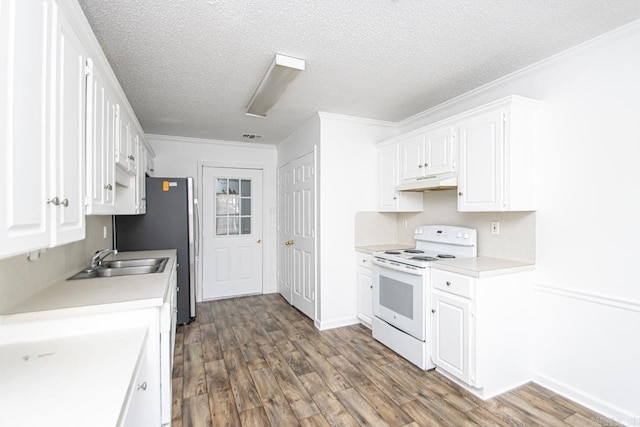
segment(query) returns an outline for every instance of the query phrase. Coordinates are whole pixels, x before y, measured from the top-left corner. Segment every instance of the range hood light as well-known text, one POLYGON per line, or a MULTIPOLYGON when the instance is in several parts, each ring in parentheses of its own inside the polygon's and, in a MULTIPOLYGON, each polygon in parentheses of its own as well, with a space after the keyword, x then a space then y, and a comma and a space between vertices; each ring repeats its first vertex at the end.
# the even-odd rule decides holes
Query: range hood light
POLYGON ((260 117, 265 118, 268 112, 278 100, 287 87, 295 78, 300 72, 305 70, 305 60, 299 59, 277 54, 274 59, 253 96, 246 109, 246 114, 250 116, 260 117))

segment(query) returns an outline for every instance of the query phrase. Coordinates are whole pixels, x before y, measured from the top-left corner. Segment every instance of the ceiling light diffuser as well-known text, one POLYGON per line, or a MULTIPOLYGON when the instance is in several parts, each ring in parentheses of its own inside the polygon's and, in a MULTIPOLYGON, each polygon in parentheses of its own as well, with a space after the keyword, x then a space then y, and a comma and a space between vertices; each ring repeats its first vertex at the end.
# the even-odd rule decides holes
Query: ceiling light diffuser
POLYGON ((246 109, 246 114, 251 116, 262 117, 266 117, 268 111, 272 108, 289 85, 301 71, 305 71, 305 61, 301 59, 289 57, 284 55, 276 54, 274 59, 253 96, 246 109))

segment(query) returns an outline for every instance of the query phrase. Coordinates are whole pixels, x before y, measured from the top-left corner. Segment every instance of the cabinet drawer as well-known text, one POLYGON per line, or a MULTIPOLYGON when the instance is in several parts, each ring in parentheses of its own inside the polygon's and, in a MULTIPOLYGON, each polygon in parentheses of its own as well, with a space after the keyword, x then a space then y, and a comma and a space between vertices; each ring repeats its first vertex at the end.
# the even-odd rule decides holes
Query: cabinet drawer
POLYGON ((356 252, 357 260, 357 264, 358 266, 368 268, 372 268, 372 255, 370 254, 360 252, 356 252))
POLYGON ((432 276, 432 284, 434 289, 438 289, 444 291, 467 298, 473 298, 473 278, 449 272, 433 269, 432 270, 431 274, 432 276))

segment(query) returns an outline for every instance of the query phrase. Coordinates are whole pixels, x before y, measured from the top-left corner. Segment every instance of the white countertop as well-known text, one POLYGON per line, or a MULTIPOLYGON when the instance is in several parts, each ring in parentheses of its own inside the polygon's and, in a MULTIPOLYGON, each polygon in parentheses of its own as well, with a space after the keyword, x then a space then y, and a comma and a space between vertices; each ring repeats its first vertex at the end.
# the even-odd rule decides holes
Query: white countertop
POLYGON ((415 248, 415 245, 397 244, 386 244, 382 245, 376 245, 356 246, 355 250, 363 253, 372 254, 373 252, 394 250, 399 249, 411 249, 415 248))
POLYGON ((115 426, 119 419, 147 332, 147 328, 135 328, 109 332, 0 346, 0 364, 2 371, 0 378, 0 426, 115 426))
POLYGON ((477 278, 481 278, 527 271, 531 271, 535 269, 535 263, 480 256, 479 257, 450 259, 444 259, 433 263, 432 268, 438 269, 461 274, 477 278))
POLYGON ((77 315, 101 313, 162 306, 169 284, 171 269, 176 257, 176 250, 158 250, 156 251, 139 251, 123 252, 107 257, 106 260, 168 257, 169 259, 163 272, 150 274, 95 278, 78 280, 62 280, 55 283, 28 299, 0 313, 0 324, 33 320, 45 319, 56 312, 60 315, 77 315))

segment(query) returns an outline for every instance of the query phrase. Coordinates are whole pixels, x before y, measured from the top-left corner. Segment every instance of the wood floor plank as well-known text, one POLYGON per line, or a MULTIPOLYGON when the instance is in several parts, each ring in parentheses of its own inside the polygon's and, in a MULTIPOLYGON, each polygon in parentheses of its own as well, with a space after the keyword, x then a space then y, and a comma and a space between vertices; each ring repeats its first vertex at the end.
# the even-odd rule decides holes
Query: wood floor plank
POLYGON ((400 406, 399 406, 378 388, 369 382, 369 383, 355 387, 359 393, 376 411, 390 426, 402 426, 415 420, 404 412, 400 406))
POLYGON ((213 426, 228 427, 232 427, 240 425, 240 419, 237 410, 232 391, 229 389, 221 391, 209 393, 209 404, 213 426))
POLYGON ((298 377, 307 391, 317 405, 321 412, 325 417, 330 425, 335 426, 357 426, 359 425, 355 419, 346 409, 331 390, 327 386, 316 372, 314 372, 298 377))
POLYGON ((573 411, 560 404, 555 402, 554 400, 545 398, 531 389, 527 389, 526 386, 520 387, 512 391, 513 394, 521 398, 533 406, 556 418, 563 419, 573 414, 573 411))
POLYGON ((307 361, 303 355, 296 349, 288 352, 280 352, 288 364, 298 377, 299 376, 304 375, 308 373, 315 372, 311 366, 307 361))
POLYGON ((248 367, 250 371, 266 368, 267 364, 257 344, 253 340, 253 336, 248 329, 240 327, 234 327, 233 330, 238 342, 240 343, 240 348, 248 367))
POLYGON ((436 394, 426 391, 419 391, 417 395, 417 399, 443 422, 448 422, 457 426, 478 426, 466 413, 460 411, 436 394))
POLYGON ((224 391, 230 390, 231 388, 227 370, 223 359, 205 362, 205 371, 208 393, 218 393, 224 391))
POLYGON ((239 414, 240 422, 241 426, 246 427, 263 427, 271 425, 267 415, 263 407, 259 406, 260 407, 253 408, 240 413, 239 414))
POLYGON ((232 329, 234 325, 227 319, 229 318, 221 317, 219 318, 215 318, 215 323, 218 333, 218 337, 220 344, 222 350, 225 351, 233 348, 237 348, 239 344, 232 329))
POLYGON ((342 355, 338 355, 326 359, 332 366, 338 370, 338 371, 351 385, 356 386, 371 384, 371 382, 367 376, 360 370, 353 365, 342 355))
POLYGON ((183 374, 184 368, 184 356, 185 355, 182 354, 178 355, 174 355, 174 360, 172 373, 172 377, 179 377, 181 378, 185 375, 183 374))
POLYGON ((475 422, 481 426, 485 426, 489 425, 493 426, 510 427, 528 427, 525 423, 519 419, 507 417, 503 415, 501 416, 492 412, 488 409, 484 407, 477 407, 465 413, 475 422))
POLYGON ((200 343, 200 327, 198 321, 195 321, 185 325, 184 332, 184 345, 187 345, 200 343))
POLYGON ((201 344, 196 342, 195 344, 189 344, 184 346, 184 367, 183 376, 184 380, 183 389, 183 394, 184 398, 187 398, 202 394, 206 394, 207 392, 206 378, 201 344))
POLYGON ((607 418, 599 416, 595 417, 587 417, 579 413, 573 413, 572 415, 564 419, 566 423, 574 427, 590 427, 613 426, 619 426, 620 424, 613 422, 609 423, 607 418))
POLYGON ((184 337, 184 326, 182 325, 178 325, 176 329, 175 339, 174 356, 182 355, 183 353, 184 337))
POLYGON ((303 339, 294 342, 294 346, 302 353, 311 366, 318 374, 331 391, 335 392, 341 390, 351 387, 351 385, 325 358, 318 354, 315 348, 307 340, 303 339))
POLYGON ((215 360, 219 360, 223 358, 222 350, 218 338, 216 326, 212 323, 208 323, 200 325, 200 337, 202 345, 204 362, 207 362, 215 360))
POLYGON ((292 410, 280 388, 270 368, 266 368, 254 371, 251 374, 257 390, 262 400, 262 405, 271 424, 275 426, 279 425, 294 426, 299 425, 299 422, 292 410))
MULTIPOLYGON (((554 394, 551 398, 551 400, 564 406, 565 407, 571 409, 575 413, 585 418, 590 419, 597 420, 601 425, 612 426, 616 427, 621 425, 613 420, 603 416, 600 414, 562 396, 554 393, 554 394)), ((537 387, 542 388, 541 385, 537 387)))
POLYGON ((266 330, 264 329, 259 321, 254 321, 249 324, 249 329, 253 338, 253 341, 259 346, 273 344, 273 341, 266 330))
POLYGON ((491 413, 508 424, 514 426, 527 426, 535 424, 534 420, 521 412, 516 410, 510 406, 503 403, 495 398, 491 398, 483 403, 482 408, 484 408, 491 413))
POLYGON ((352 388, 337 391, 335 394, 342 404, 361 425, 374 426, 390 426, 381 416, 361 395, 356 389, 352 388))
POLYGON ((344 346, 342 345, 337 347, 339 352, 367 377, 374 384, 392 399, 396 404, 401 405, 414 399, 414 396, 406 390, 372 363, 368 363, 357 354, 355 352, 351 346, 344 346))
POLYGON ((318 408, 302 384, 281 353, 275 352, 267 355, 266 359, 271 370, 279 386, 297 418, 301 420, 308 417, 320 413, 318 408))
POLYGON ((331 427, 331 426, 323 415, 317 414, 300 420, 301 427, 331 427))
POLYGON ((501 402, 524 414, 530 418, 535 422, 541 425, 552 427, 566 427, 568 424, 563 421, 558 419, 551 415, 546 413, 541 409, 533 406, 526 400, 512 393, 507 393, 496 398, 501 402))
POLYGON ((182 412, 183 404, 183 378, 179 377, 172 377, 172 420, 171 424, 175 427, 181 427, 183 423, 183 410, 182 412))
POLYGON ((237 406, 238 412, 242 412, 262 405, 262 403, 241 352, 239 348, 233 348, 224 352, 224 359, 235 401, 237 406))
POLYGON ((449 427, 450 424, 445 423, 436 415, 418 401, 417 400, 413 400, 402 405, 401 406, 404 412, 414 419, 418 425, 428 427, 449 427))
POLYGON ((199 395, 190 397, 185 399, 183 405, 183 425, 186 427, 212 427, 213 425, 210 412, 208 396, 207 394, 201 394, 199 395))

